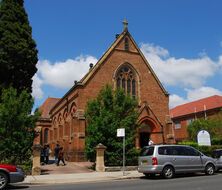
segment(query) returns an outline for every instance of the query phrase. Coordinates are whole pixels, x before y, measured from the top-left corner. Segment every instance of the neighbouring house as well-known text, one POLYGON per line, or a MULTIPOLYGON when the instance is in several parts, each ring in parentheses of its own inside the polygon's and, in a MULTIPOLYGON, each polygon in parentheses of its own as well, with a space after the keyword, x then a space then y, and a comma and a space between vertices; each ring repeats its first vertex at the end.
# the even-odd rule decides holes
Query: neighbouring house
POLYGON ((173 124, 175 140, 177 142, 184 140, 188 138, 187 128, 190 123, 196 119, 205 118, 205 119, 214 116, 220 112, 222 108, 222 96, 216 95, 201 99, 181 105, 175 107, 170 110, 170 115, 173 122, 173 124))
POLYGON ((140 148, 148 144, 149 138, 155 143, 172 143, 173 139, 171 122, 169 114, 169 95, 159 80, 148 62, 134 40, 128 30, 127 23, 125 20, 124 25, 124 29, 122 33, 116 36, 115 40, 98 61, 95 65, 90 64, 88 73, 79 81, 75 81, 73 87, 60 99, 54 99, 48 98, 42 106, 43 114, 37 125, 39 128, 40 134, 37 141, 50 144, 52 150, 56 143, 59 143, 64 148, 68 159, 72 161, 84 161, 86 157, 84 153, 87 123, 84 116, 87 101, 96 97, 101 89, 107 84, 111 85, 114 89, 119 88, 123 88, 125 92, 138 99, 139 107, 138 105, 139 114, 138 123, 143 126, 137 130, 135 147, 140 148))
POLYGON ((39 133, 39 135, 35 138, 34 143, 34 144, 38 144, 38 143, 42 145, 50 143, 48 141, 48 139, 52 139, 52 135, 51 137, 49 136, 53 134, 51 132, 50 134, 51 123, 51 119, 49 113, 52 108, 59 100, 59 98, 56 98, 48 97, 44 102, 39 108, 41 115, 37 123, 36 124, 36 131, 40 132, 39 133))

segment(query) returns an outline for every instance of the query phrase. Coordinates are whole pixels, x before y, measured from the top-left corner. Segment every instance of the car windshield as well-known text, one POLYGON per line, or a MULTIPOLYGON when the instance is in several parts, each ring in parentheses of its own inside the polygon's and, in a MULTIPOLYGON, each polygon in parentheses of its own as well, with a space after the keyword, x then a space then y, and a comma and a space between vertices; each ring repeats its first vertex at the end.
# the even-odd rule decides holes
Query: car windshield
POLYGON ((154 147, 152 146, 148 147, 144 147, 141 151, 140 156, 152 156, 154 151, 154 147))

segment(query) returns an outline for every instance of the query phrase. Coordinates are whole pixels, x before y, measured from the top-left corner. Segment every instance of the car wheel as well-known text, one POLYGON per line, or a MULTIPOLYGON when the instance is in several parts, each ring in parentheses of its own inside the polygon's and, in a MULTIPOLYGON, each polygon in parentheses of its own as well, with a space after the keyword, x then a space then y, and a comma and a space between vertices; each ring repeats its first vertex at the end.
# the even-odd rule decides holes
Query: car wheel
POLYGON ((169 179, 174 177, 174 168, 171 166, 165 166, 162 172, 162 176, 166 179, 169 179))
POLYGON ((213 175, 215 171, 215 168, 213 164, 207 164, 207 166, 205 168, 205 174, 208 175, 213 175))
POLYGON ((4 189, 6 186, 8 182, 8 177, 5 173, 1 172, 0 173, 0 189, 4 189))

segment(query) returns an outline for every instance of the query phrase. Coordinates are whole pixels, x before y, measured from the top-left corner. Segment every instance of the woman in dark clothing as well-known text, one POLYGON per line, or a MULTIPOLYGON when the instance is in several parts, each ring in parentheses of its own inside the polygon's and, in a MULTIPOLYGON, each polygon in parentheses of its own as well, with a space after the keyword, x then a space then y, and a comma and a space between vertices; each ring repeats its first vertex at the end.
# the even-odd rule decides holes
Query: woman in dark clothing
POLYGON ((57 164, 58 163, 58 159, 59 151, 60 147, 59 144, 56 144, 56 147, 54 149, 55 163, 57 164))
POLYGON ((64 165, 66 165, 64 159, 64 154, 63 147, 60 147, 58 157, 58 161, 57 166, 59 166, 60 159, 62 161, 64 165))
POLYGON ((49 160, 50 149, 49 145, 45 145, 44 147, 45 159, 45 164, 48 164, 49 160))

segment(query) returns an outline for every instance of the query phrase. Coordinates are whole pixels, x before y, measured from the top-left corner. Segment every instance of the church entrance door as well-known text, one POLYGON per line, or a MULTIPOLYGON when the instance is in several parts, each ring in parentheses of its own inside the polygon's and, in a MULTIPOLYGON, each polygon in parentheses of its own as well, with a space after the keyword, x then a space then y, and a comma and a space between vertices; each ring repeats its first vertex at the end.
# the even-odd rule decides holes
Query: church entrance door
POLYGON ((141 132, 140 135, 140 147, 143 148, 144 146, 148 146, 148 144, 150 137, 150 133, 148 132, 141 132))

